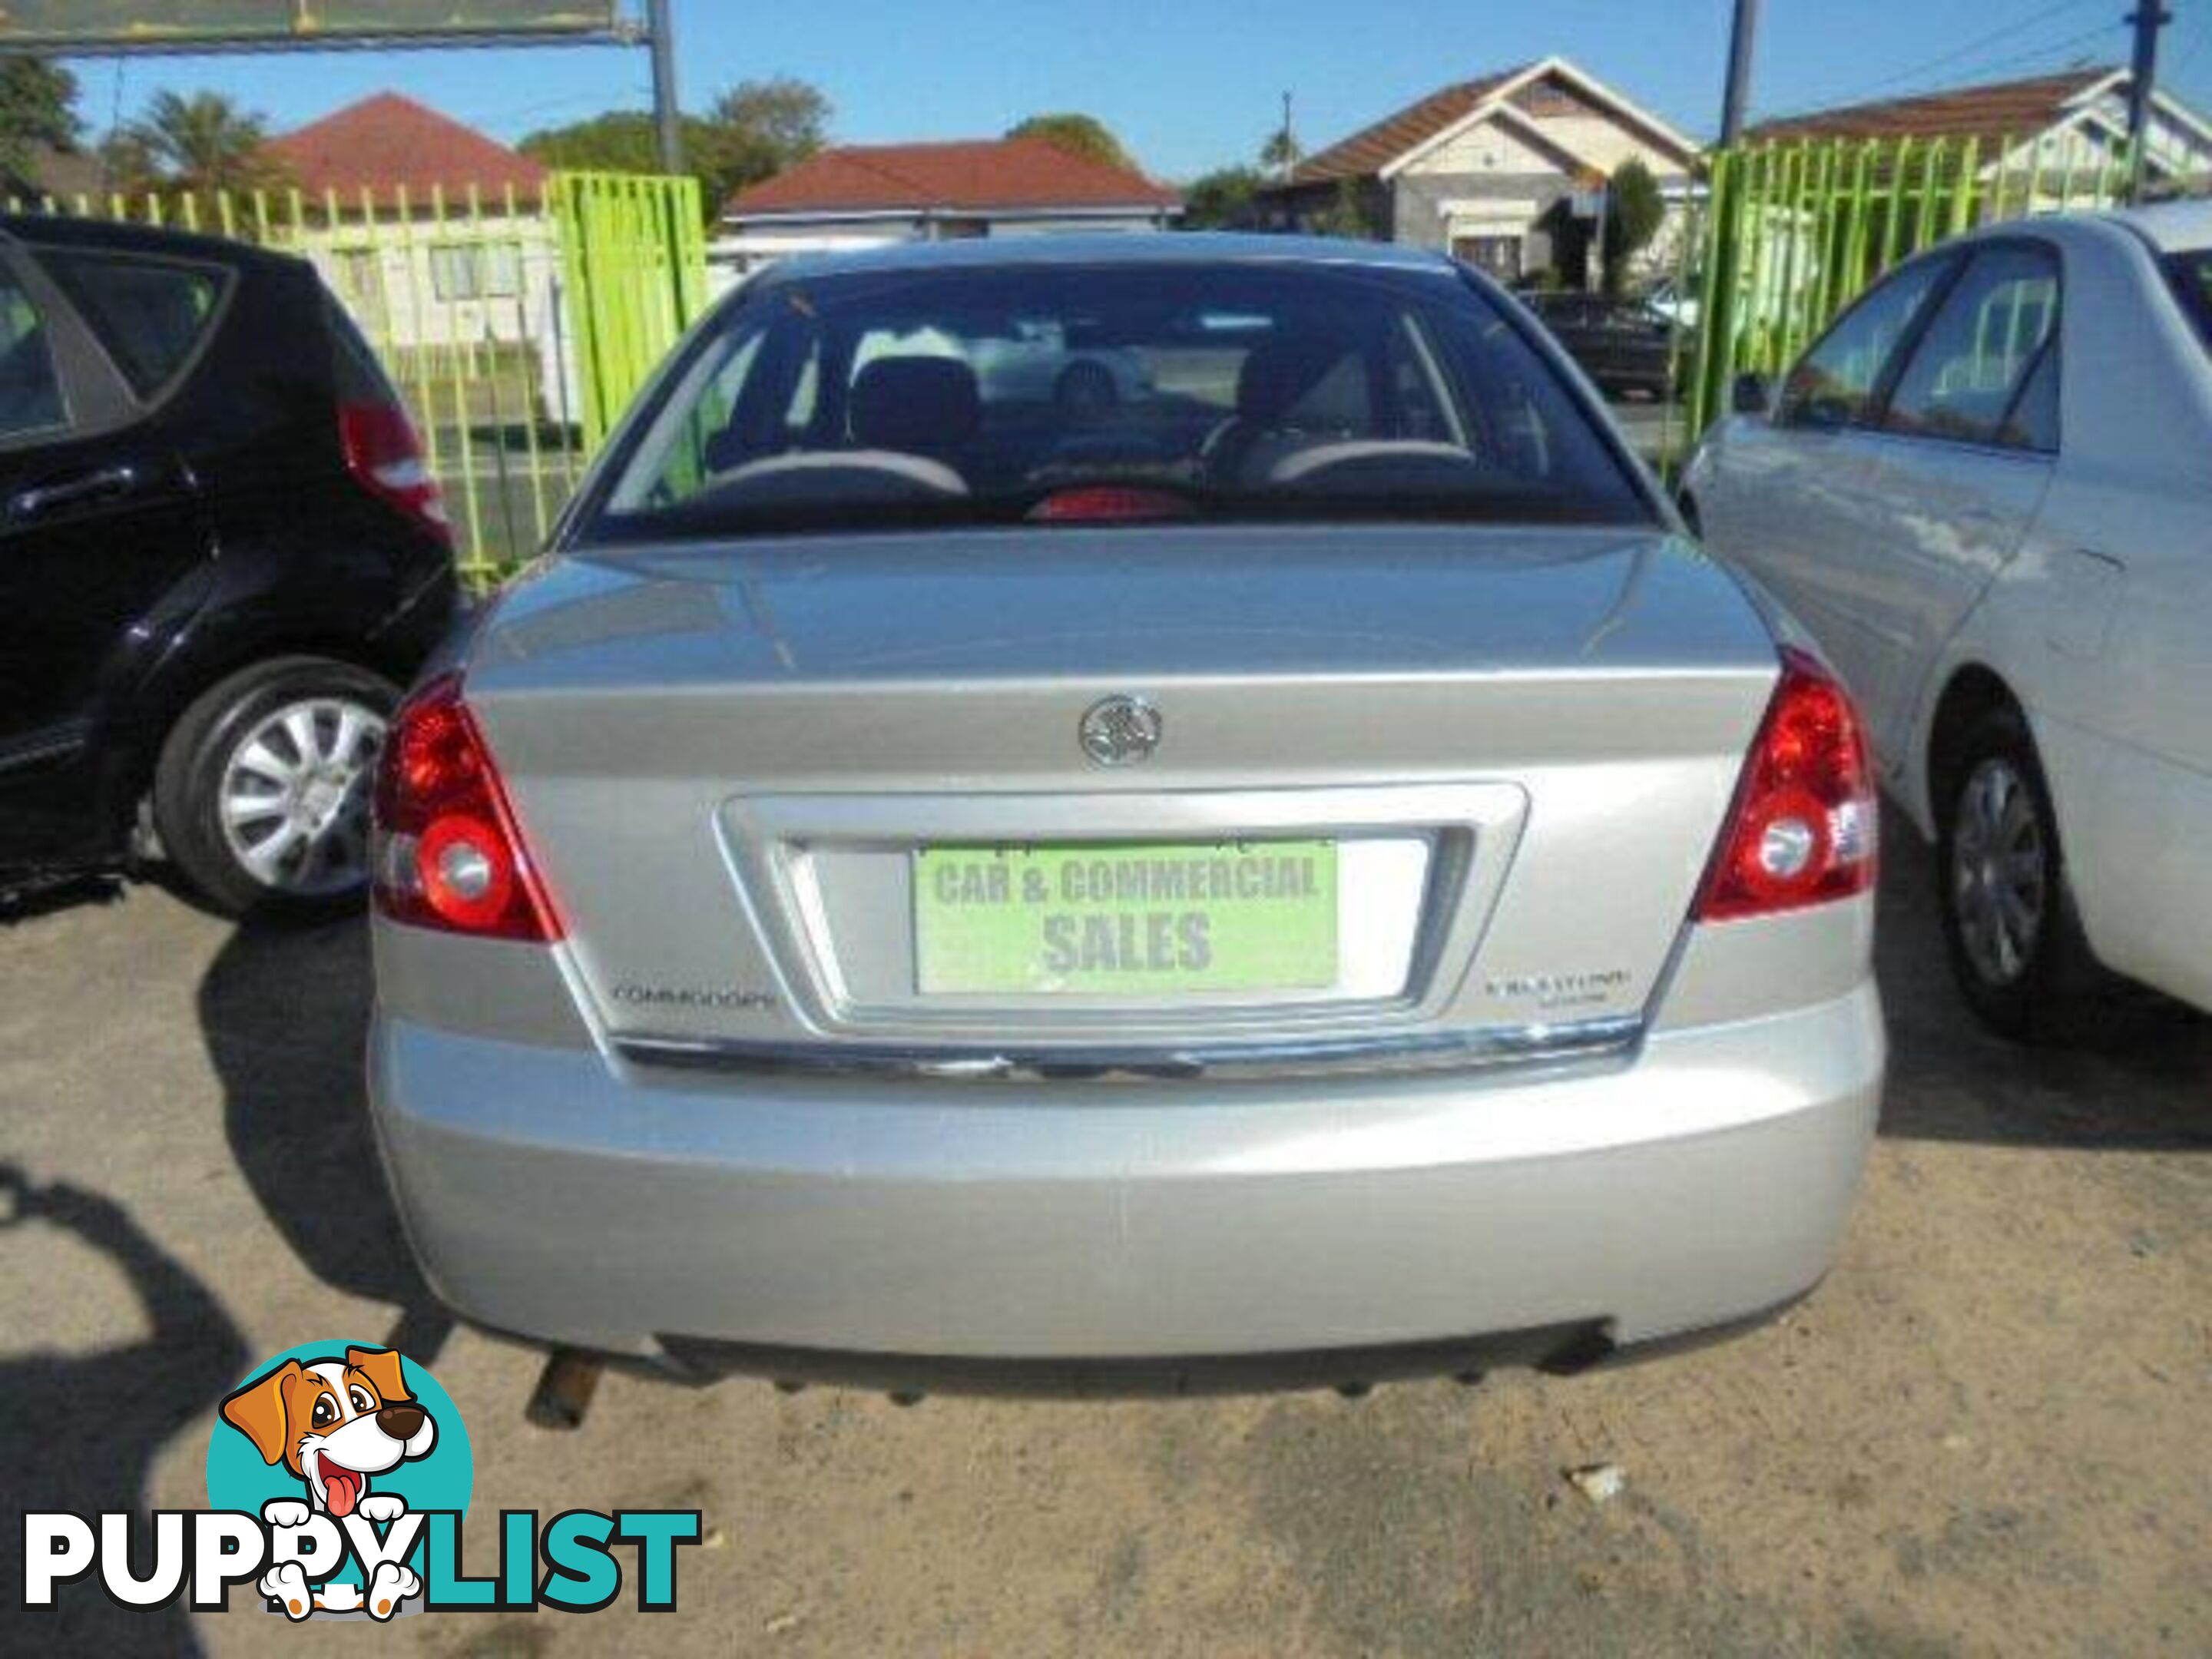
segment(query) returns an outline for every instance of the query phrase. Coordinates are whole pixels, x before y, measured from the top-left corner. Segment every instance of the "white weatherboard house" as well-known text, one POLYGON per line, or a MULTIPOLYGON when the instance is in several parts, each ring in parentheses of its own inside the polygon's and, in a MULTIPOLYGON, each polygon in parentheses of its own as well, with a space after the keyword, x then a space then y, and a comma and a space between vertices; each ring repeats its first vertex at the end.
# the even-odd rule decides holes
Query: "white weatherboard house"
POLYGON ((1666 229, 1643 257, 1646 267, 1662 267, 1670 258, 1681 204, 1693 190, 1699 148, 1692 139, 1573 64, 1554 58, 1448 86, 1305 159, 1267 194, 1273 218, 1291 228, 1337 223, 1348 205, 1374 234, 1397 242, 1445 249, 1507 281, 1550 267, 1577 192, 1587 191, 1632 157, 1644 163, 1673 206, 1666 229))
POLYGON ((548 174, 539 163, 410 98, 389 92, 375 94, 270 141, 266 149, 318 223, 299 226, 298 249, 312 258, 379 349, 538 343, 550 332, 557 275, 558 247, 542 202, 548 174))

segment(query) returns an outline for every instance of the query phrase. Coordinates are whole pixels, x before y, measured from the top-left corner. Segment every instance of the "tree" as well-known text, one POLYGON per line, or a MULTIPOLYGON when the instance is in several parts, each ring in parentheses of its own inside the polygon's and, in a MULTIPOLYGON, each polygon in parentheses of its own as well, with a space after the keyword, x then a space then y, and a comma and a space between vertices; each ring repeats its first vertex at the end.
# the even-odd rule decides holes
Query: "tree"
POLYGON ((1183 227, 1188 230, 1250 228, 1257 218, 1257 197, 1267 179, 1257 168, 1248 166, 1232 166, 1214 170, 1193 181, 1184 191, 1183 227))
POLYGON ((1280 178, 1289 178, 1304 158, 1304 152, 1294 132, 1286 121, 1285 125, 1271 135, 1263 145, 1260 154, 1261 165, 1268 173, 1280 178))
POLYGON ((228 96, 210 91, 185 95, 165 90, 152 99, 144 115, 120 130, 103 149, 108 175, 114 187, 131 191, 210 191, 250 189, 277 182, 283 171, 266 149, 267 125, 261 114, 243 111, 228 96))
POLYGON ((720 96, 708 113, 708 124, 724 129, 749 150, 750 159, 764 169, 757 177, 766 177, 814 154, 824 145, 833 108, 826 95, 810 83, 788 76, 743 82, 720 96))
POLYGON ((1085 113, 1070 112, 1033 115, 1007 131, 1007 138, 1037 138, 1086 160, 1132 171, 1141 171, 1114 132, 1096 118, 1085 113))
POLYGON ((1308 228, 1315 234, 1358 240, 1375 240, 1377 234, 1368 205, 1353 179, 1340 179, 1328 207, 1313 217, 1308 228))
MULTIPOLYGON (((793 78, 743 82, 719 97, 706 115, 682 118, 686 170, 701 180, 705 210, 712 219, 731 195, 812 155, 825 141, 832 106, 819 89, 793 78)), ((528 135, 517 148, 550 167, 647 173, 660 171, 653 118, 645 112, 615 111, 528 135)))
POLYGON ((708 112, 692 167, 701 177, 711 212, 717 211, 731 194, 781 172, 817 152, 825 143, 833 106, 820 89, 792 76, 742 82, 720 95, 708 112))
POLYGON ((31 185, 39 151, 48 149, 74 149, 80 125, 72 108, 77 88, 75 78, 67 70, 37 58, 11 57, 0 61, 0 177, 12 185, 31 185))
POLYGON ((1665 203, 1655 177, 1640 160, 1632 157, 1623 162, 1612 176, 1607 193, 1603 280, 1607 293, 1619 294, 1624 287, 1631 264, 1657 236, 1665 219, 1665 203))
MULTIPOLYGON (((558 127, 534 131, 520 140, 516 149, 551 169, 639 173, 658 172, 657 136, 653 115, 642 111, 613 111, 558 127)), ((687 157, 704 125, 697 117, 684 116, 682 122, 687 157)))

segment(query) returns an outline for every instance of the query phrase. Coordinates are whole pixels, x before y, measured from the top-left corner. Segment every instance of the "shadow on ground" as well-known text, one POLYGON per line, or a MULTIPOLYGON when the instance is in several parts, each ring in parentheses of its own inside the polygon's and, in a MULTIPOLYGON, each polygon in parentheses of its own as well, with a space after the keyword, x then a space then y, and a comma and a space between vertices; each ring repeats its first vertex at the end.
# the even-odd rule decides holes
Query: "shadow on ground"
POLYGON ((119 903, 125 895, 125 883, 118 878, 95 873, 29 879, 0 890, 0 928, 85 906, 119 903))
MULTIPOLYGON (((23 1509, 67 1510, 88 1517, 111 1511, 133 1511, 139 1519, 132 1546, 142 1568, 150 1561, 144 1494, 153 1462, 166 1443, 230 1388, 249 1362, 241 1334, 214 1295, 141 1229, 124 1208, 101 1194, 65 1183, 34 1188, 11 1165, 0 1164, 0 1264, 5 1264, 5 1233, 25 1224, 51 1224, 106 1256, 125 1279, 143 1310, 147 1333, 143 1339, 88 1352, 33 1352, 0 1362, 0 1553, 11 1574, 21 1571, 23 1509)), ((80 1585, 58 1595, 52 1612, 32 1613, 14 1593, 0 1599, 0 1653, 197 1653, 199 1648, 180 1601, 158 1612, 124 1608, 93 1586, 80 1585)))
POLYGON ((200 984, 198 1006, 205 1042, 224 1095, 224 1127, 233 1157, 258 1204, 302 1264, 320 1280, 349 1296, 390 1304, 398 1311, 384 1342, 426 1365, 434 1364, 454 1324, 421 1277, 403 1236, 370 1130, 362 1060, 372 988, 365 927, 356 920, 311 927, 240 927, 226 943, 200 984))
POLYGON ((2119 988, 2095 1000, 2063 1043, 2027 1048, 2000 1039, 1976 1024, 1950 977, 1939 915, 1933 854, 1893 812, 1884 820, 1884 874, 1879 908, 1877 961, 1892 1045, 1891 1073, 1881 1131, 1895 1137, 2081 1149, 2212 1151, 2212 1019, 2150 993, 2119 988))

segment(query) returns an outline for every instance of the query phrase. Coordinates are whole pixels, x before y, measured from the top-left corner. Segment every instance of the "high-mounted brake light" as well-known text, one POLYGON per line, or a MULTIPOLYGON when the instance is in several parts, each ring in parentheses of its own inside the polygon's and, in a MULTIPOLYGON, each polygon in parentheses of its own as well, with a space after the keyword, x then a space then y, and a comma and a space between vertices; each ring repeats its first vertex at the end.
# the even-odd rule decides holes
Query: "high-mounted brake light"
POLYGON ((1858 717, 1844 688, 1822 665, 1800 650, 1784 647, 1782 673, 1746 765, 1697 908, 1700 921, 1723 921, 1787 910, 1854 896, 1871 889, 1875 879, 1878 807, 1858 717))
POLYGON ((429 470, 416 432, 404 409, 394 401, 346 402, 339 406, 340 439, 348 470, 366 489, 396 507, 439 538, 451 542, 451 529, 441 489, 429 470))
POLYGON ((1171 491, 1128 485, 1085 485, 1057 489, 1037 501, 1026 516, 1033 522, 1077 523, 1130 522, 1191 517, 1195 510, 1190 499, 1171 491))
POLYGON ((375 899, 380 913, 394 921, 436 930, 537 943, 551 943, 562 936, 561 922, 534 869, 488 749, 462 696, 459 678, 450 674, 433 680, 409 698, 396 714, 382 754, 375 800, 375 899))

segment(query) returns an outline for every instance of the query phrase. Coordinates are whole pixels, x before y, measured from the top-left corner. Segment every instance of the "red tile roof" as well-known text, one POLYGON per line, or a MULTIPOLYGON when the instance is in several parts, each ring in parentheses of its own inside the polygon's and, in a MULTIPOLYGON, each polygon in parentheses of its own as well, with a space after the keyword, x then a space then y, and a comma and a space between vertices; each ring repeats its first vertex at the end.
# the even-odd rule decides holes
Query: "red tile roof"
POLYGON ((1291 176, 1292 185, 1317 184, 1371 176, 1401 155, 1432 139, 1469 115, 1503 86, 1525 72, 1529 64, 1449 86, 1301 161, 1291 176))
POLYGON ((344 202, 356 201, 365 188, 380 206, 394 203, 403 185, 411 204, 426 204, 439 189, 449 204, 465 202, 471 185, 487 206, 501 202, 510 185, 519 200, 537 201, 547 173, 539 163, 430 108, 397 93, 380 93, 269 142, 267 149, 284 168, 290 181, 313 196, 331 190, 344 202))
POLYGON ((2021 141, 2046 130, 2069 114, 2069 100, 2116 72, 2109 67, 2089 67, 2027 79, 1954 88, 1936 93, 1807 112, 1756 124, 1745 136, 1753 141, 1829 138, 1872 139, 1978 137, 1986 144, 2005 137, 2021 141))
POLYGON ((967 212, 1117 208, 1159 210, 1180 206, 1180 195, 1133 170, 1084 158, 1039 138, 830 148, 732 198, 724 210, 730 217, 901 210, 967 212))

